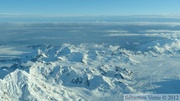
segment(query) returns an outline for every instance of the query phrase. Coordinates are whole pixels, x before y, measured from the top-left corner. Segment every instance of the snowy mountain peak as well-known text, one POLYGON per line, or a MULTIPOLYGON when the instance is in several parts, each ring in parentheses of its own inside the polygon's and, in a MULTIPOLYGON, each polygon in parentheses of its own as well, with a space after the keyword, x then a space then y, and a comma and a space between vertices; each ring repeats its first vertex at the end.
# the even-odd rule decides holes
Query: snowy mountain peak
POLYGON ((131 78, 134 73, 124 68, 120 67, 118 62, 112 62, 114 58, 119 58, 119 55, 112 55, 113 52, 118 49, 114 47, 108 51, 104 51, 103 47, 101 48, 94 47, 93 51, 89 51, 87 47, 81 47, 73 48, 76 46, 70 45, 65 47, 63 46, 60 47, 47 45, 40 45, 36 46, 31 46, 32 52, 24 54, 19 58, 19 62, 18 62, 10 67, 15 69, 11 70, 5 68, 8 72, 0 82, 2 83, 1 89, 2 100, 10 100, 14 101, 18 100, 22 101, 27 100, 38 100, 43 99, 48 101, 50 100, 57 101, 67 99, 72 99, 68 96, 75 95, 79 99, 87 100, 88 99, 81 96, 94 96, 99 97, 91 92, 102 94, 106 92, 111 92, 115 94, 121 94, 125 92, 134 92, 133 88, 129 86, 129 83, 132 82, 131 78), (78 90, 74 91, 75 87, 78 90))

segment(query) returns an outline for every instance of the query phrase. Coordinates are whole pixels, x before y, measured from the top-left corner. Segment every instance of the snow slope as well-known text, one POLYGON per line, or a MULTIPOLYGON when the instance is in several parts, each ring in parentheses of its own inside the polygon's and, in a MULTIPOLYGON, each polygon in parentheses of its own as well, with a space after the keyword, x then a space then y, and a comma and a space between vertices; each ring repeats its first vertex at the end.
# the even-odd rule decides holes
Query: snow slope
MULTIPOLYGON (((2 70, 9 72, 8 74, 1 74, 2 79, 1 82, 1 95, 0 93, 2 99, 9 99, 14 101, 19 100, 38 100, 42 99, 47 101, 52 100, 56 101, 61 100, 93 100, 93 98, 101 99, 103 97, 114 95, 116 95, 117 100, 120 94, 134 92, 134 89, 130 86, 132 81, 131 78, 134 73, 120 66, 120 61, 125 61, 117 54, 121 54, 121 51, 118 46, 111 46, 101 45, 103 46, 95 45, 91 45, 91 46, 84 44, 77 46, 72 45, 68 44, 64 44, 60 47, 48 45, 29 46, 29 48, 32 48, 32 53, 25 54, 20 57, 16 64, 10 67, 2 67, 2 70), (119 53, 113 53, 117 51, 119 53)), ((126 59, 124 60, 130 63, 134 61, 126 59)), ((123 56, 127 54, 122 53, 123 56)))
MULTIPOLYGON (((1 54, 0 63, 0 99, 3 101, 95 101, 121 101, 123 98, 123 94, 127 94, 131 93, 138 94, 151 93, 155 94, 170 93, 180 93, 179 83, 180 84, 179 62, 180 54, 180 35, 178 32, 168 33, 161 33, 157 32, 143 34, 112 31, 102 35, 98 35, 97 38, 101 38, 106 41, 115 38, 114 42, 98 43, 99 40, 95 39, 95 43, 90 43, 82 41, 80 44, 71 42, 58 45, 44 44, 35 44, 29 45, 21 50, 17 44, 5 45, 1 45, 0 54, 1 54), (118 39, 128 38, 133 40, 117 41, 123 43, 115 44, 113 43, 118 39), (12 58, 7 58, 6 56, 10 57, 12 58), (12 46, 17 46, 16 48, 12 46)), ((92 35, 92 39, 96 37, 92 35)))

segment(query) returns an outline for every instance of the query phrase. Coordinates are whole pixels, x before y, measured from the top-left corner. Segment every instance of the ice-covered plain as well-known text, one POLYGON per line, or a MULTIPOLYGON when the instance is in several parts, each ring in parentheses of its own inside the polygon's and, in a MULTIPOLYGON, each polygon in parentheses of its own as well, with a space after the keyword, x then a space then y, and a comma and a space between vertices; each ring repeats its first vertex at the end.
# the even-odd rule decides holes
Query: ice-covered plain
POLYGON ((55 22, 51 21, 47 22, 1 22, 0 25, 0 99, 3 101, 123 101, 123 94, 163 94, 167 93, 176 94, 180 93, 180 69, 179 65, 180 53, 180 23, 173 20, 169 20, 165 19, 165 20, 157 22, 159 20, 147 22, 143 21, 136 22, 128 21, 124 22, 110 21, 71 21, 67 22, 65 21, 55 22))

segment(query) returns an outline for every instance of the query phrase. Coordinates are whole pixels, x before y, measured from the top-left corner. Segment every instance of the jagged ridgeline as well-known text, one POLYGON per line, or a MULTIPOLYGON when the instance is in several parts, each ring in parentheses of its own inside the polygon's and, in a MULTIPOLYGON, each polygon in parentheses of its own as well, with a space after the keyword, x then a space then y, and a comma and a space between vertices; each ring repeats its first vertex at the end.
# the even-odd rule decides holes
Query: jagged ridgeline
POLYGON ((126 50, 121 50, 119 46, 105 45, 96 45, 88 46, 84 44, 77 46, 69 44, 63 44, 62 46, 40 45, 36 45, 28 46, 29 49, 33 49, 30 53, 26 53, 18 58, 13 60, 8 60, 15 63, 10 67, 3 67, 2 69, 7 72, 7 73, 2 76, 0 82, 2 84, 0 90, 1 99, 6 100, 10 99, 15 100, 40 100, 38 99, 57 101, 61 100, 70 99, 75 95, 77 100, 87 100, 85 96, 90 97, 87 99, 92 99, 91 95, 92 96, 97 97, 104 94, 107 96, 110 94, 116 95, 118 100, 119 95, 125 93, 131 93, 135 90, 130 86, 133 81, 132 80, 133 72, 128 70, 120 65, 120 63, 125 61, 129 63, 135 64, 137 63, 129 59, 127 52, 123 52, 126 50), (15 88, 17 90, 11 90, 15 88))

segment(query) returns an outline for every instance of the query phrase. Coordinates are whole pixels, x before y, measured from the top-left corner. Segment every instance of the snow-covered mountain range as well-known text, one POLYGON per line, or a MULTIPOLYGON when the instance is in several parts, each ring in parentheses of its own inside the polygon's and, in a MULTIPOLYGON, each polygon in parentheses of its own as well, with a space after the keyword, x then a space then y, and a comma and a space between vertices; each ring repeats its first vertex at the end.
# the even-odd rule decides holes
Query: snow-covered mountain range
MULTIPOLYGON (((173 93, 180 93, 180 72, 179 64, 180 52, 180 35, 178 31, 171 33, 168 32, 164 33, 160 33, 152 29, 150 34, 147 30, 145 34, 129 33, 122 31, 111 30, 106 32, 105 34, 95 36, 96 32, 95 32, 94 36, 83 34, 81 38, 82 43, 65 43, 57 45, 58 41, 55 45, 49 44, 34 44, 36 41, 30 45, 19 45, 20 42, 30 42, 29 39, 10 40, 9 43, 0 42, 0 82, 0 99, 3 101, 95 101, 123 101, 123 94, 149 94, 173 93), (83 43, 85 39, 83 40, 84 37, 90 37, 90 40, 96 37, 95 43, 83 43), (101 37, 103 41, 108 40, 114 42, 111 44, 110 42, 104 43, 97 43, 101 39, 97 39, 101 37), (115 42, 119 43, 116 45, 113 43, 115 42), (128 39, 132 40, 124 40, 123 38, 128 39), (118 38, 122 39, 117 41, 118 38)), ((60 38, 54 39, 56 37, 48 39, 49 41, 60 40, 60 38)), ((44 36, 36 39, 43 40, 49 38, 44 36)), ((71 39, 78 40, 77 36, 76 36, 71 39)), ((78 34, 75 30, 70 34, 74 33, 78 34)), ((1 29, 2 32, 5 29, 1 29)), ((80 27, 75 28, 79 29, 80 27)), ((27 32, 25 32, 28 36, 27 32)))

